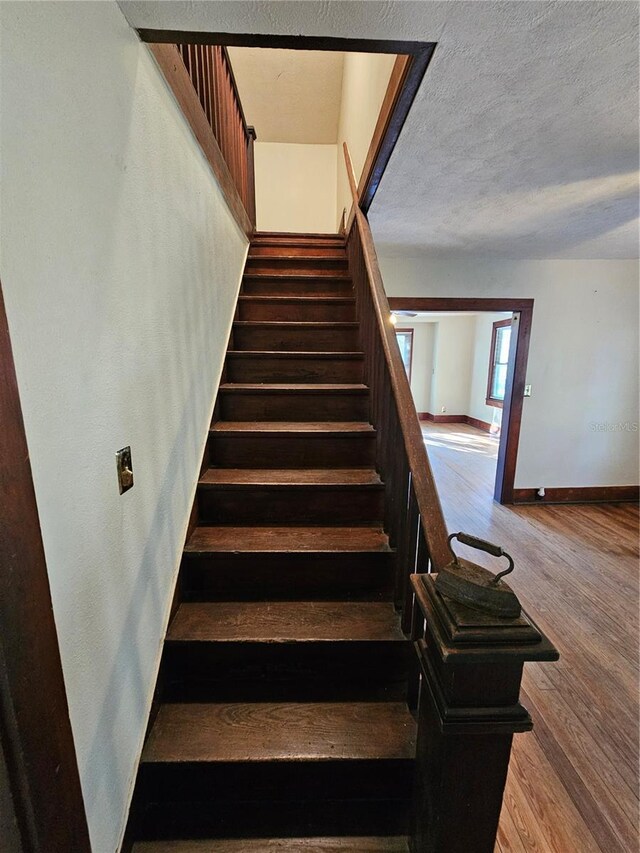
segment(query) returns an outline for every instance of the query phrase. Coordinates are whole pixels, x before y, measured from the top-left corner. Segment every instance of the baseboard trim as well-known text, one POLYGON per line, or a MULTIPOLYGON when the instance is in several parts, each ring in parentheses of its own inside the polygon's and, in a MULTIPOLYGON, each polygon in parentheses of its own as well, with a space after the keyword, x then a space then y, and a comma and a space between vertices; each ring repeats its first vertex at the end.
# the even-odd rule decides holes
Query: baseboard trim
POLYGON ((492 424, 488 422, 485 422, 479 419, 474 418, 470 416, 465 416, 466 422, 469 425, 486 432, 491 432, 492 428, 492 424))
POLYGON ((472 417, 467 415, 458 415, 434 414, 427 412, 419 412, 418 417, 420 421, 430 421, 436 423, 463 423, 469 425, 486 432, 491 432, 492 424, 472 417))
POLYGON ((513 504, 529 504, 533 503, 544 504, 577 503, 601 503, 638 502, 640 498, 640 486, 594 486, 588 487, 545 488, 545 498, 538 498, 536 488, 514 489, 513 498, 513 504))

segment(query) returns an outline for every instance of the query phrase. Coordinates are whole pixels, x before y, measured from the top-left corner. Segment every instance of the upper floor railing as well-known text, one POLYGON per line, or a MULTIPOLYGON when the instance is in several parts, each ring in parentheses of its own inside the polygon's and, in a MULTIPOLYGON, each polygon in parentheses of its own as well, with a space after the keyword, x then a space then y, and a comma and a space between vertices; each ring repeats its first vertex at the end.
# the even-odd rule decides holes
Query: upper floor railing
POLYGON ((204 44, 184 44, 176 45, 234 183, 249 219, 254 227, 256 222, 255 203, 255 187, 253 145, 256 135, 254 128, 247 125, 227 49, 223 46, 204 44))

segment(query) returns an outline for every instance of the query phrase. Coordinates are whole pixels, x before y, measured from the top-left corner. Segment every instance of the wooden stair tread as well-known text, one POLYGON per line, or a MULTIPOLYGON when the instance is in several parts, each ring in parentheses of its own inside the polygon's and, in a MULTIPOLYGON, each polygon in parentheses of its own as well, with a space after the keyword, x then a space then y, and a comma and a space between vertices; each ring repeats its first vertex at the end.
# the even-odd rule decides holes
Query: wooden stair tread
POLYGON ((271 643, 329 641, 370 642, 389 641, 406 642, 396 610, 390 602, 347 602, 301 601, 277 602, 197 602, 181 604, 171 624, 167 637, 169 642, 266 642, 271 643))
MULTIPOLYGON (((319 260, 342 261, 347 261, 346 251, 337 256, 327 255, 312 255, 290 254, 283 253, 276 256, 270 256, 270 259, 280 260, 311 261, 315 262, 319 260)), ((250 261, 263 261, 265 256, 258 254, 252 254, 250 253, 246 259, 250 261)))
POLYGON ((300 433, 330 435, 344 435, 366 433, 374 433, 375 431, 372 425, 366 422, 320 422, 258 421, 216 421, 211 428, 211 432, 222 433, 300 433))
POLYGON ((272 231, 255 231, 252 236, 252 243, 259 240, 268 239, 290 239, 310 240, 317 239, 321 240, 328 239, 332 239, 344 241, 343 235, 336 232, 294 232, 272 231))
POLYGON ((298 320, 294 321, 264 320, 235 320, 233 325, 241 328, 294 329, 356 329, 360 326, 357 322, 349 321, 338 321, 334 322, 320 321, 302 321, 298 320))
POLYGON ((141 760, 143 764, 182 762, 232 763, 413 760, 415 752, 415 723, 404 702, 362 702, 302 703, 286 702, 282 703, 190 703, 161 705, 145 746, 141 760))
POLYGON ((344 469, 234 469, 211 468, 204 472, 199 481, 200 486, 227 486, 234 487, 279 486, 287 488, 299 486, 335 486, 364 488, 369 487, 381 488, 383 484, 376 470, 366 468, 344 469))
POLYGON ((352 360, 364 360, 364 354, 360 351, 355 352, 345 351, 312 351, 266 350, 227 350, 227 357, 238 359, 263 359, 266 357, 287 360, 298 359, 302 358, 320 360, 329 359, 352 360))
POLYGON ((240 294, 238 298, 241 301, 268 302, 283 303, 287 302, 312 305, 316 303, 339 304, 348 303, 355 304, 355 297, 349 296, 327 296, 305 295, 254 295, 240 294))
POLYGON ((139 842, 134 845, 132 853, 279 853, 332 853, 332 851, 350 851, 350 853, 410 853, 405 837, 356 837, 303 838, 233 839, 209 840, 211 839, 155 841, 139 842))
POLYGON ((305 552, 324 553, 347 552, 390 552, 388 538, 381 528, 375 527, 242 527, 235 526, 220 527, 203 525, 196 527, 184 548, 187 553, 233 552, 244 553, 258 553, 269 552, 278 553, 305 552))
MULTIPOLYGON (((243 274, 243 279, 266 279, 289 280, 297 280, 306 281, 315 280, 319 278, 324 282, 332 280, 339 280, 343 282, 351 282, 350 274, 333 271, 322 274, 311 272, 304 273, 302 272, 261 272, 257 270, 252 270, 243 274)), ((281 257, 275 258, 268 258, 269 261, 281 261, 281 257)), ((295 260, 310 260, 307 258, 298 258, 295 260)), ((261 256, 259 260, 265 260, 261 256)), ((313 258, 317 261, 321 259, 313 258)))
POLYGON ((368 393, 369 387, 360 383, 233 383, 225 383, 220 386, 219 390, 224 393, 235 392, 258 393, 278 393, 282 392, 293 393, 352 393, 356 392, 363 393, 368 393))

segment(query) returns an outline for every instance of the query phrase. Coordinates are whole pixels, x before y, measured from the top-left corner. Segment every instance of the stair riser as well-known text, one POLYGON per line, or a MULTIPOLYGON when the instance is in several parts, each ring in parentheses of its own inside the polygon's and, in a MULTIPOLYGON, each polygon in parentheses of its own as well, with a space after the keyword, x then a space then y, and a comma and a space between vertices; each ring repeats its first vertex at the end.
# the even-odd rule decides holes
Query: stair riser
MULTIPOLYGON (((409 822, 409 794, 403 799, 372 800, 333 800, 319 799, 272 803, 268 801, 213 802, 172 802, 168 800, 150 807, 142 817, 134 819, 138 827, 137 837, 142 839, 209 838, 274 838, 286 836, 318 836, 407 835, 409 822)), ((251 796, 251 780, 249 780, 245 796, 251 796)), ((134 811, 142 811, 138 805, 136 796, 134 811)), ((360 853, 352 848, 351 853, 360 853)))
POLYGON ((184 555, 181 573, 182 594, 185 600, 214 601, 257 600, 344 600, 365 601, 388 600, 392 596, 394 583, 394 555, 386 553, 338 552, 325 554, 273 553, 216 553, 209 556, 184 555))
POLYGON ((290 523, 335 524, 372 524, 381 523, 384 515, 384 493, 382 489, 348 489, 311 487, 307 488, 262 488, 257 486, 250 488, 220 488, 208 487, 199 487, 197 496, 200 521, 204 523, 225 524, 265 524, 286 525, 290 523))
POLYGON ((332 258, 319 257, 311 259, 305 258, 276 258, 278 257, 248 259, 245 268, 245 274, 276 275, 280 274, 299 275, 316 275, 321 276, 325 275, 346 274, 348 263, 346 257, 332 258))
POLYGON ((356 320, 355 307, 354 302, 330 303, 316 302, 312 300, 310 305, 306 300, 303 304, 293 301, 283 303, 240 299, 238 305, 238 319, 249 321, 318 322, 339 322, 346 321, 351 322, 356 320))
POLYGON ((303 643, 232 642, 224 643, 190 642, 166 642, 163 654, 162 671, 163 694, 166 701, 268 701, 402 701, 406 699, 406 681, 413 652, 409 642, 355 642, 307 641, 303 643))
POLYGON ((234 348, 239 350, 254 351, 328 352, 353 352, 359 349, 357 328, 293 328, 289 329, 260 327, 254 328, 235 326, 233 332, 234 348))
POLYGON ((312 358, 298 357, 280 358, 268 355, 252 357, 228 353, 226 363, 227 381, 239 383, 350 383, 363 383, 363 360, 337 357, 331 358, 312 358))
POLYGON ((320 245, 313 243, 291 243, 287 244, 281 243, 276 244, 262 243, 251 244, 250 255, 257 256, 269 258, 276 258, 284 256, 310 256, 342 260, 346 259, 345 249, 340 245, 336 245, 336 241, 327 241, 326 244, 320 245))
POLYGON ((276 296, 306 296, 310 295, 325 296, 351 296, 353 292, 352 282, 326 277, 325 280, 320 276, 303 280, 299 278, 290 279, 266 276, 259 278, 244 278, 243 283, 243 293, 247 295, 276 296))
POLYGON ((274 392, 271 394, 226 392, 219 395, 222 419, 234 421, 287 421, 291 420, 307 422, 322 421, 369 421, 369 395, 359 394, 319 394, 274 392))
POLYGON ((254 761, 224 762, 196 762, 140 763, 139 790, 145 789, 152 802, 208 802, 213 806, 217 803, 226 806, 245 799, 249 795, 254 802, 285 803, 292 800, 319 801, 336 799, 353 800, 364 798, 381 799, 409 796, 412 782, 413 761, 405 759, 337 760, 319 761, 308 760, 267 762, 254 761))
POLYGON ((294 433, 249 435, 210 433, 209 444, 212 462, 217 467, 250 468, 283 468, 364 467, 373 466, 375 459, 375 437, 367 435, 353 437, 301 436, 294 433))

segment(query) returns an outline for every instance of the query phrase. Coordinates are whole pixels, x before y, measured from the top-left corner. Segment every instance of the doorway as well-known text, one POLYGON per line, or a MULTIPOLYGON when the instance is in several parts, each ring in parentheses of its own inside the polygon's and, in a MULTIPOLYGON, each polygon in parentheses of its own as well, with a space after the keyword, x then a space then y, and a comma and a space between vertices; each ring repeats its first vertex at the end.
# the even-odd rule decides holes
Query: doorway
MULTIPOLYGON (((464 341, 451 336, 456 324, 444 323, 434 336, 442 334, 438 344, 431 351, 439 363, 431 368, 428 396, 417 397, 416 358, 412 357, 413 390, 417 410, 430 440, 448 446, 458 446, 461 452, 474 453, 495 459, 494 500, 502 504, 512 504, 514 500, 514 484, 526 378, 526 370, 533 310, 533 299, 390 297, 389 305, 396 318, 397 327, 405 353, 416 341, 415 328, 429 316, 435 325, 435 317, 475 321, 466 324, 474 328, 476 364, 467 357, 467 367, 462 366, 464 357, 472 348, 469 340, 464 341), (450 411, 462 407, 466 388, 467 402, 473 385, 476 389, 484 371, 484 402, 480 412, 489 413, 487 417, 478 417, 478 409, 466 407, 468 411, 450 411), (437 378, 433 388, 434 372, 446 359, 449 352, 449 369, 456 381, 447 378, 446 370, 437 378), (469 370, 467 382, 458 382, 460 371, 469 370), (486 367, 477 361, 486 350, 486 367), (430 408, 423 408, 428 398, 430 408), (456 429, 446 426, 456 424, 456 429)), ((424 359, 425 353, 415 355, 424 359)))

